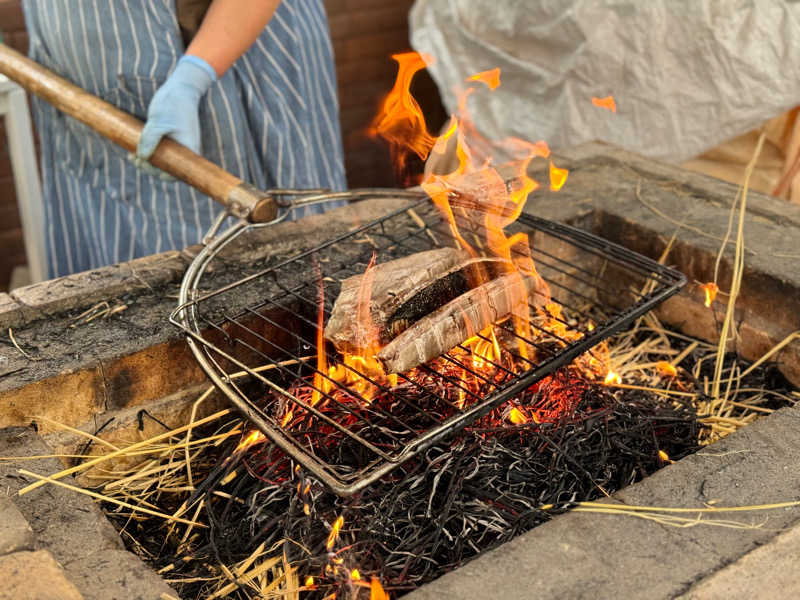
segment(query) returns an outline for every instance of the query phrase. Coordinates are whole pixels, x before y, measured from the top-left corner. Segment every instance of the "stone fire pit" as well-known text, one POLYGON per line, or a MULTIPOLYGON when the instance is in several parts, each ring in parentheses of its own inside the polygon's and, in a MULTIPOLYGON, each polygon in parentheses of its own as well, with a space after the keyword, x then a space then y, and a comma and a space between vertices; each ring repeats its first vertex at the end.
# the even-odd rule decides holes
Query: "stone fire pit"
MULTIPOLYGON (((176 330, 167 323, 183 273, 196 249, 159 255, 31 286, 0 298, 0 354, 9 360, 0 364, 0 458, 84 453, 86 439, 55 424, 95 433, 108 444, 150 435, 187 421, 192 403, 208 383, 176 330)), ((761 529, 674 528, 636 519, 573 513, 562 515, 411 594, 408 598, 653 597, 724 597, 731 586, 747 597, 774 587, 800 589, 790 557, 800 553, 800 532, 791 528, 800 517, 800 509, 769 512, 769 522, 761 529)), ((529 199, 528 210, 540 216, 576 225, 656 259, 675 235, 667 261, 687 274, 691 285, 657 310, 660 320, 692 336, 715 341, 727 298, 721 294, 711 311, 704 306, 700 284, 713 279, 714 263, 736 190, 732 185, 637 157, 604 145, 590 144, 562 153, 560 165, 570 169, 569 182, 558 194, 540 190, 529 199)), ((166 598, 176 594, 137 557, 126 551, 117 533, 90 499, 50 485, 18 498, 16 491, 31 482, 16 472, 20 468, 47 474, 64 467, 54 458, 0 460, 0 598, 166 598)), ((694 506, 715 500, 724 505, 759 504, 798 499, 800 484, 796 447, 800 447, 800 409, 788 407, 614 495, 615 502, 662 506, 694 506)), ((744 359, 755 359, 800 327, 800 208, 751 192, 748 206, 746 271, 737 307, 738 338, 732 348, 744 359)), ((400 201, 374 200, 261 232, 259 242, 229 250, 228 275, 271 253, 291 254, 398 207, 400 201)), ((784 376, 800 386, 800 341, 795 341, 775 357, 784 376)), ((729 288, 730 260, 721 264, 720 289, 729 288)), ((203 406, 209 412, 223 404, 220 398, 203 406)))

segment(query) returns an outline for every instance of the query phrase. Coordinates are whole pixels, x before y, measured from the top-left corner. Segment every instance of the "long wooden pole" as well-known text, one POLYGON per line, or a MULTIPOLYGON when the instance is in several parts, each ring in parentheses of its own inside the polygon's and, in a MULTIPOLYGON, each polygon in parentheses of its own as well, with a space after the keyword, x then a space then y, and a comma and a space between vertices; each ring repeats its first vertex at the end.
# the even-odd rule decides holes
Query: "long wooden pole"
MULTIPOLYGON (((136 118, 75 85, 0 42, 0 72, 30 92, 42 98, 59 110, 85 124, 98 133, 130 152, 135 152, 144 124, 136 118)), ((255 222, 265 222, 275 218, 278 208, 273 198, 171 139, 163 138, 149 161, 155 166, 213 198, 237 215, 255 222)))

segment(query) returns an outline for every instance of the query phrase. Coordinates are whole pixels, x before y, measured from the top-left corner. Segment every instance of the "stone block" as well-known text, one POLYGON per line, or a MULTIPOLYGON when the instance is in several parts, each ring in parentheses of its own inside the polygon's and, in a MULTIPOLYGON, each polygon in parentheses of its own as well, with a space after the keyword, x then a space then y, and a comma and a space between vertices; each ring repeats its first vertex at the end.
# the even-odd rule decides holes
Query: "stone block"
POLYGON ((800 556, 800 526, 795 526, 763 546, 752 551, 731 564, 695 584, 690 591, 678 598, 678 600, 726 600, 732 598, 747 598, 753 600, 768 600, 781 597, 797 597, 800 593, 800 571, 797 567, 800 556))
POLYGON ((13 291, 10 296, 21 306, 28 321, 79 309, 86 309, 101 301, 109 301, 132 292, 138 288, 148 290, 155 286, 178 280, 181 276, 186 266, 180 252, 172 251, 146 257, 132 261, 74 274, 30 285, 13 291))
POLYGON ((7 293, 0 293, 0 331, 5 331, 10 327, 15 327, 17 324, 22 322, 22 312, 16 301, 7 293))
POLYGON ((112 550, 101 552, 96 552, 67 564, 64 566, 67 575, 81 591, 85 600, 156 600, 166 595, 177 597, 176 592, 171 588, 149 567, 133 554, 124 550, 112 550))
POLYGON ((0 556, 24 550, 33 550, 34 546, 35 538, 32 530, 23 516, 8 496, 0 495, 0 556))
POLYGON ((49 552, 42 550, 34 552, 18 552, 0 558, 0 600, 82 600, 83 597, 75 586, 67 579, 63 570, 49 552))
MULTIPOLYGON (((86 556, 87 550, 104 551, 124 548, 117 533, 91 498, 56 486, 47 485, 22 496, 16 496, 18 490, 32 482, 18 473, 19 468, 46 475, 61 471, 64 467, 56 458, 23 459, 32 456, 46 456, 53 453, 32 430, 18 428, 0 429, 0 456, 24 458, 18 462, 12 461, 0 461, 0 489, 13 496, 15 504, 29 524, 35 534, 38 546, 51 552, 62 565, 86 556)), ((75 479, 65 477, 64 482, 75 485, 75 479)))

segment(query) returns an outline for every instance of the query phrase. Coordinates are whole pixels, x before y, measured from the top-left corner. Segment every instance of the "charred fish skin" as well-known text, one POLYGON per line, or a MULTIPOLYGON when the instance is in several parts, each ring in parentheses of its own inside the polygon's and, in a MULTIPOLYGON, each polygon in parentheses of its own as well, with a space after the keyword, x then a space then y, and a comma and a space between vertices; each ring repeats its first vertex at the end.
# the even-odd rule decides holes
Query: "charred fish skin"
POLYGON ((526 313, 533 307, 543 307, 550 299, 548 286, 537 274, 508 273, 470 290, 434 312, 419 320, 384 347, 377 355, 387 373, 404 373, 443 354, 491 324, 508 315, 526 313))
POLYGON ((342 281, 341 289, 324 332, 325 339, 330 340, 339 351, 358 353, 380 346, 380 340, 375 333, 384 330, 392 314, 401 306, 425 283, 438 279, 457 264, 470 257, 462 251, 447 247, 416 253, 402 258, 378 264, 371 270, 372 284, 369 293, 369 314, 375 327, 365 327, 356 318, 361 300, 363 274, 352 276, 342 281))
POLYGON ((478 257, 461 262, 423 288, 419 289, 402 304, 397 309, 389 318, 381 332, 381 346, 385 345, 421 318, 437 310, 449 302, 478 286, 508 271, 514 266, 506 259, 478 257))

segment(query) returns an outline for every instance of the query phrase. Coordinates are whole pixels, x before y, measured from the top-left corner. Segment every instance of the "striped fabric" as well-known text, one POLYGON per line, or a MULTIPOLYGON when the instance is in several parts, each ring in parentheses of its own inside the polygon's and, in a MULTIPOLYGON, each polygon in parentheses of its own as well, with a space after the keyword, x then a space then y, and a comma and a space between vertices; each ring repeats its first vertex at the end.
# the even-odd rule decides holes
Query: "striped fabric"
MULTIPOLYGON (((328 26, 322 0, 283 0, 267 28, 250 48, 210 90, 201 103, 202 155, 262 190, 274 187, 344 189, 345 185, 334 66, 328 26)), ((41 144, 41 171, 45 204, 49 275, 53 277, 198 243, 221 207, 181 182, 165 181, 142 172, 127 160, 126 152, 40 100, 33 102, 41 144)), ((30 40, 30 57, 81 87, 144 120, 153 93, 164 82, 184 50, 172 0, 24 0, 24 8, 30 40)), ((308 207, 304 211, 322 211, 321 207, 308 207)))

